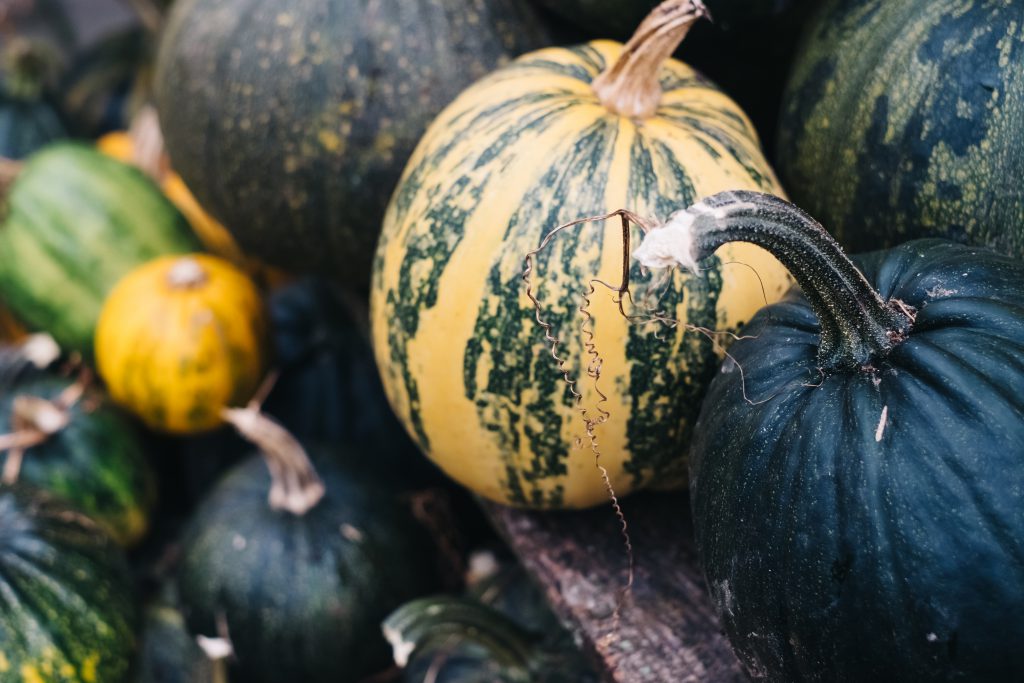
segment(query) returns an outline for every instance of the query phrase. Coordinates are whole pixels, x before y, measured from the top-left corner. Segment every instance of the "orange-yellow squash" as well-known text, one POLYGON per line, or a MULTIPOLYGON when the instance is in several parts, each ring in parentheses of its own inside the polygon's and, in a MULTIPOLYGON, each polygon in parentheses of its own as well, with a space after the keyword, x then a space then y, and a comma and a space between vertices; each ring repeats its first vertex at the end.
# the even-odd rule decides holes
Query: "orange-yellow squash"
POLYGON ((135 269, 117 284, 104 305, 97 327, 95 346, 97 366, 113 398, 139 416, 149 427, 170 433, 193 434, 221 425, 221 409, 246 403, 259 385, 266 363, 267 319, 257 286, 242 271, 223 259, 205 254, 159 258, 135 269))

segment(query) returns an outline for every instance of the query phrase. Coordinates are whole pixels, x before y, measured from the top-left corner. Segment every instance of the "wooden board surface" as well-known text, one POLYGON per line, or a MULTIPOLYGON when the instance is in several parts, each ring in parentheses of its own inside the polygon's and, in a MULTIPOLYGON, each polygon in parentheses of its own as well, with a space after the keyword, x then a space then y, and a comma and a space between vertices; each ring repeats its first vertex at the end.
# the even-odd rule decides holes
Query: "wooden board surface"
POLYGON ((605 680, 617 683, 730 683, 748 680, 724 638, 704 586, 695 551, 688 499, 684 494, 643 494, 622 501, 635 553, 635 583, 630 597, 624 604, 617 633, 613 633, 613 611, 626 577, 626 554, 616 518, 609 507, 584 512, 540 513, 515 510, 489 503, 483 505, 492 522, 545 591, 552 608, 577 637, 585 651, 600 664, 605 680))

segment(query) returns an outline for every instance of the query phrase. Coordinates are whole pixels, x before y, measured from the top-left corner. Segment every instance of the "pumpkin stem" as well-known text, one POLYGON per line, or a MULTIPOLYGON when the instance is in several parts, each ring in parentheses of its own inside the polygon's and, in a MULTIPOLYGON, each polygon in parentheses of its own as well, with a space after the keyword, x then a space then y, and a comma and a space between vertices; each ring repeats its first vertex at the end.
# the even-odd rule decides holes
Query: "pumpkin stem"
POLYGON ((593 82, 593 88, 600 102, 612 112, 631 118, 647 119, 656 113, 663 93, 659 76, 662 66, 671 56, 685 37, 693 24, 708 12, 700 0, 666 0, 653 10, 641 24, 626 45, 617 61, 602 72, 593 82))
POLYGON ((435 652, 442 656, 453 651, 461 643, 471 643, 486 652, 489 660, 501 668, 501 680, 516 681, 531 681, 531 673, 539 654, 537 637, 492 608, 464 598, 448 596, 437 596, 415 600, 402 606, 383 621, 382 630, 392 648, 395 664, 404 669, 415 654, 435 652))
POLYGON ((819 223, 793 204, 772 195, 747 191, 727 191, 712 196, 672 216, 665 225, 650 232, 633 255, 644 267, 661 268, 678 265, 692 271, 698 270, 698 262, 710 256, 722 245, 732 242, 748 242, 764 248, 777 258, 794 276, 819 320, 821 335, 818 357, 822 369, 853 369, 869 365, 872 359, 885 354, 907 337, 914 320, 914 311, 900 301, 885 301, 819 223))
POLYGON ((302 445, 285 429, 260 411, 256 404, 245 408, 224 408, 221 413, 224 420, 232 425, 244 437, 260 449, 269 469, 272 481, 268 499, 272 509, 287 511, 300 517, 317 505, 325 493, 325 488, 302 445))
POLYGON ((191 256, 183 256, 174 262, 167 273, 167 283, 174 289, 191 289, 199 287, 206 283, 209 278, 207 271, 197 259, 191 256))
POLYGON ((151 105, 145 105, 134 115, 129 131, 129 136, 132 141, 132 163, 147 175, 158 183, 162 183, 170 171, 170 165, 166 152, 158 115, 156 109, 151 105))
POLYGON ((39 397, 24 395, 15 397, 12 406, 11 433, 0 435, 0 452, 8 451, 0 477, 3 484, 13 484, 18 480, 22 463, 27 449, 43 444, 52 436, 62 431, 70 424, 72 407, 81 400, 91 379, 87 373, 83 373, 79 380, 69 386, 54 400, 49 400, 39 397))

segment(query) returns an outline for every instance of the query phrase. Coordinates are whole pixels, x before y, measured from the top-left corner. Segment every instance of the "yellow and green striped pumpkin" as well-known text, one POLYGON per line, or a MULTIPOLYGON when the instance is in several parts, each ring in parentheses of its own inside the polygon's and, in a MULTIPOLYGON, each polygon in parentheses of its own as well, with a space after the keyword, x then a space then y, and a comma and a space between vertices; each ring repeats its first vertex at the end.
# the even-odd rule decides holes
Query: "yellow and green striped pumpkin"
MULTIPOLYGON (((656 76, 663 92, 655 115, 640 120, 618 115, 602 104, 591 84, 624 51, 620 43, 600 41, 572 48, 546 49, 526 55, 469 88, 437 118, 419 145, 390 204, 376 258, 371 300, 374 347, 390 403, 423 451, 454 479, 492 500, 538 508, 585 507, 608 499, 585 436, 582 422, 550 354, 522 285, 523 259, 553 227, 570 220, 622 208, 661 219, 703 197, 725 189, 747 188, 782 194, 747 117, 726 95, 684 63, 665 60, 656 76)), ((609 294, 598 291, 592 307, 597 347, 604 356, 602 385, 612 419, 596 429, 603 461, 619 494, 650 485, 679 485, 685 481, 685 452, 700 399, 720 360, 708 338, 679 327, 655 333, 653 326, 631 326, 620 315, 609 294)), ((784 269, 768 254, 750 245, 729 245, 700 277, 675 274, 659 304, 678 320, 708 328, 735 329, 766 302, 780 297, 789 284, 784 269)), ((563 233, 538 259, 536 276, 545 316, 554 323, 575 376, 579 377, 583 344, 578 309, 586 283, 595 276, 616 283, 624 260, 617 224, 563 233)), ((596 394, 585 381, 584 405, 594 406, 596 394)))
POLYGON ((222 409, 248 403, 258 387, 267 364, 267 317, 259 290, 246 274, 225 259, 206 254, 160 257, 133 270, 118 283, 107 298, 97 323, 95 347, 98 371, 105 381, 112 399, 137 415, 149 428, 170 433, 188 435, 208 431, 222 424, 222 409))

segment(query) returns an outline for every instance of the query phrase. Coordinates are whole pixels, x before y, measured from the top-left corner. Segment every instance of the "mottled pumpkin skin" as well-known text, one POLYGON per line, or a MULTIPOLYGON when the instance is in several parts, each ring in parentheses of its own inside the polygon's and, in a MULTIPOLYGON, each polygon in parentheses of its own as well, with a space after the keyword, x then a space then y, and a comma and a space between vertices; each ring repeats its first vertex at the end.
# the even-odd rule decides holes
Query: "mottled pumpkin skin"
POLYGON ((302 517, 271 509, 266 501, 270 481, 263 458, 253 457, 229 473, 198 511, 184 540, 179 584, 189 626, 194 634, 216 635, 216 615, 224 613, 237 656, 237 666, 246 680, 261 682, 355 683, 389 666, 389 651, 378 624, 397 605, 434 588, 433 559, 426 531, 415 523, 407 509, 390 494, 365 477, 354 477, 334 464, 339 454, 314 451, 313 456, 327 490, 324 499, 302 517))
MULTIPOLYGON (((655 117, 638 122, 612 113, 598 102, 590 83, 622 50, 621 44, 603 41, 568 49, 549 49, 527 55, 468 89, 433 124, 414 155, 389 208, 378 251, 371 298, 374 349, 391 404, 422 450, 450 476, 479 494, 501 502, 541 508, 587 507, 608 500, 590 448, 573 446, 585 430, 545 342, 522 284, 523 259, 553 227, 571 220, 622 208, 662 219, 702 197, 729 187, 781 192, 748 120, 733 102, 687 65, 671 60, 660 73, 664 96, 655 117)), ((602 381, 612 419, 597 429, 603 460, 618 494, 650 485, 681 485, 685 478, 685 452, 700 400, 718 362, 708 337, 679 328, 660 330, 624 321, 608 293, 601 289, 593 298, 595 342, 604 359, 602 381)), ((698 276, 676 275, 666 286, 657 305, 676 319, 711 329, 734 330, 768 300, 777 300, 789 286, 786 272, 766 251, 736 244, 698 276)), ((546 317, 556 328, 573 374, 579 378, 584 338, 579 328, 581 295, 591 277, 618 283, 622 272, 621 231, 618 222, 564 233, 537 259, 535 279, 546 317)), ((585 405, 593 407, 598 399, 591 382, 583 381, 585 405)), ((634 269, 638 301, 650 281, 634 269)))
POLYGON ((823 222, 849 250, 877 249, 919 237, 943 237, 973 244, 986 244, 1010 255, 1024 256, 1024 127, 1024 28, 1019 3, 1012 0, 961 0, 936 4, 911 0, 829 0, 811 22, 787 88, 779 132, 779 165, 784 182, 795 202, 823 222))
POLYGON ((277 0, 185 0, 175 3, 160 50, 155 94, 172 163, 200 202, 233 233, 246 253, 291 271, 320 271, 366 289, 373 250, 387 201, 414 146, 432 118, 465 87, 511 57, 547 43, 546 34, 526 0, 349 0, 306 0, 284 6, 277 0))
MULTIPOLYGON (((126 416, 109 404, 100 392, 92 390, 69 409, 69 425, 40 445, 26 450, 18 479, 46 490, 68 501, 102 526, 122 545, 132 545, 148 531, 149 519, 155 503, 155 479, 140 436, 126 416)), ((0 434, 12 431, 12 406, 18 395, 54 400, 72 384, 71 380, 28 370, 11 377, 9 372, 0 372, 0 434)), ((0 462, 8 456, 0 453, 0 462)))
POLYGON ((131 581, 120 548, 89 519, 55 498, 24 485, 0 487, 0 680, 22 683, 127 683, 134 649, 136 617, 131 581))
POLYGON ((918 309, 909 337, 868 369, 846 372, 818 371, 819 322, 799 293, 757 314, 730 352, 744 371, 747 403, 736 364, 728 361, 710 388, 694 435, 691 487, 697 541, 709 588, 730 641, 751 675, 773 681, 1017 681, 1024 670, 1024 410, 1024 264, 988 251, 937 240, 920 240, 860 260, 864 272, 886 301, 895 298, 918 309))
POLYGON ((209 430, 222 424, 221 411, 224 407, 246 405, 262 380, 267 361, 267 319, 259 289, 244 273, 223 259, 203 254, 159 258, 136 269, 119 282, 106 301, 96 328, 96 365, 113 399, 140 417, 152 429, 187 435, 209 430), (203 281, 184 287, 173 283, 175 270, 189 260, 199 269, 203 281))
POLYGON ((112 159, 87 146, 73 143, 55 143, 33 155, 15 180, 0 213, 0 287, 5 305, 29 328, 49 332, 66 352, 78 352, 90 359, 97 318, 106 296, 117 282, 132 269, 153 258, 172 253, 186 253, 199 247, 185 220, 153 183, 135 168, 112 159))

